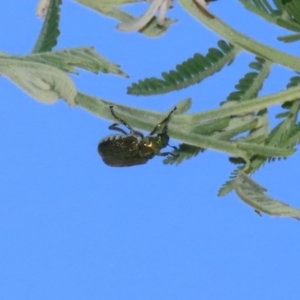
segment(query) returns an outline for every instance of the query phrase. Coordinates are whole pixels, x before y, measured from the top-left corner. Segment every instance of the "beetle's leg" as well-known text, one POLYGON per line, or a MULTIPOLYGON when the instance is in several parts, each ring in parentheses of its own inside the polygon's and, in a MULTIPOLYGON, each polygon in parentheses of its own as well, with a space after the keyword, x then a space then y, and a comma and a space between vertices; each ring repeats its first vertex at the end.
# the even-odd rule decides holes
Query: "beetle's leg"
POLYGON ((113 106, 110 106, 110 109, 112 114, 119 122, 125 126, 132 132, 135 130, 130 126, 122 119, 115 115, 114 111, 113 110, 113 106))
MULTIPOLYGON (((112 114, 118 121, 129 129, 131 134, 138 136, 142 138, 144 138, 144 135, 140 132, 135 130, 122 119, 117 116, 116 115, 113 110, 113 106, 110 106, 110 109, 112 114)), ((115 123, 110 126, 109 125, 109 129, 115 130, 121 132, 126 135, 129 135, 122 129, 117 127, 118 124, 115 123)))
POLYGON ((124 134, 124 135, 128 135, 128 133, 124 130, 120 128, 119 128, 117 123, 115 123, 111 125, 108 127, 111 131, 112 130, 119 131, 120 132, 124 134))
POLYGON ((163 129, 163 132, 166 132, 167 130, 167 124, 170 118, 173 113, 177 108, 176 105, 174 108, 168 115, 164 120, 154 127, 154 128, 150 134, 151 135, 153 135, 164 123, 165 125, 163 129))
POLYGON ((170 155, 174 157, 178 157, 179 155, 180 154, 176 154, 169 152, 161 152, 155 155, 160 156, 166 156, 170 155))
POLYGON ((168 144, 169 147, 173 148, 173 149, 178 151, 179 150, 178 147, 174 146, 168 144))

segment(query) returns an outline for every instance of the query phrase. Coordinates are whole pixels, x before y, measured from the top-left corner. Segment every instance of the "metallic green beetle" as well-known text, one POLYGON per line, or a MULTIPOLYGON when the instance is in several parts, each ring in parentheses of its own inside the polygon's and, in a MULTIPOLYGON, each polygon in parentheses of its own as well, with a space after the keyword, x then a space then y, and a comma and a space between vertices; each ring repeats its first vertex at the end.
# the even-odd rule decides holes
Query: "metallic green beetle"
POLYGON ((131 127, 123 120, 116 116, 113 109, 113 106, 110 106, 111 113, 120 123, 127 127, 130 131, 129 133, 118 127, 117 123, 112 124, 109 129, 121 132, 123 134, 117 134, 109 135, 99 142, 98 147, 98 152, 106 165, 114 167, 121 167, 139 165, 147 163, 147 161, 157 155, 160 156, 165 156, 169 155, 178 156, 170 152, 160 152, 160 150, 166 147, 169 141, 169 137, 167 134, 167 125, 173 112, 176 110, 176 106, 163 121, 156 125, 149 135, 145 137, 141 132, 135 130, 131 127), (161 133, 155 134, 164 123, 164 126, 161 133))

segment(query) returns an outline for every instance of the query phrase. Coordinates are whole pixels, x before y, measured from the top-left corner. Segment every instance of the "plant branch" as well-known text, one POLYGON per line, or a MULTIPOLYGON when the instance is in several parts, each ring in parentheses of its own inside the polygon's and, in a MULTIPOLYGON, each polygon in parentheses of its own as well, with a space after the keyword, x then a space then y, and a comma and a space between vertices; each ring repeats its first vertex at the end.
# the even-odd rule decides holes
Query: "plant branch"
POLYGON ((191 14, 198 20, 223 38, 228 41, 235 46, 241 48, 254 54, 258 56, 269 60, 277 63, 281 65, 300 72, 300 58, 290 55, 258 42, 250 38, 245 35, 240 33, 229 26, 216 17, 214 18, 210 18, 203 14, 191 0, 178 0, 179 3, 191 14))

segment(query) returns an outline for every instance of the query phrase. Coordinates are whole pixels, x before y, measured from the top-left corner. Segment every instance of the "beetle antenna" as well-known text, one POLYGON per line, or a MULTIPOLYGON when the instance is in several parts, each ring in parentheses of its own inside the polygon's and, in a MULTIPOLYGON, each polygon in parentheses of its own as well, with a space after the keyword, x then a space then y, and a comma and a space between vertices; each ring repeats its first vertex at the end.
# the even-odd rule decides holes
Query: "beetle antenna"
POLYGON ((154 128, 150 134, 151 135, 153 135, 164 123, 165 125, 163 129, 163 133, 165 133, 167 130, 167 124, 169 121, 171 117, 171 116, 177 108, 176 105, 170 112, 166 118, 157 125, 154 128))

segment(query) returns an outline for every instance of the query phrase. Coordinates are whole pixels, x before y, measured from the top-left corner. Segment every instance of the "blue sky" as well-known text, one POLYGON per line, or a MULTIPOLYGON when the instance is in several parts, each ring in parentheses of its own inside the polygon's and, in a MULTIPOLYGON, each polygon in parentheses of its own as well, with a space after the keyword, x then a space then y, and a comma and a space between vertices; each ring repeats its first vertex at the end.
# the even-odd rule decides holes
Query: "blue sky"
MULTIPOLYGON (((293 219, 260 217, 232 193, 222 199, 216 196, 218 190, 233 169, 225 154, 209 151, 176 167, 163 165, 159 156, 144 165, 130 168, 108 168, 97 154, 97 142, 109 133, 109 122, 100 119, 80 108, 70 108, 62 100, 53 105, 43 105, 33 100, 5 78, 0 77, 1 100, 0 105, 0 298, 5 300, 50 299, 154 300, 171 299, 299 299, 299 257, 300 223, 293 219)), ((218 37, 200 25, 176 3, 169 15, 180 20, 162 38, 150 39, 138 34, 126 34, 116 31, 116 21, 101 16, 71 1, 64 1, 62 8, 61 35, 56 49, 89 45, 94 46, 100 54, 119 64, 131 78, 127 79, 111 75, 95 75, 80 70, 80 76, 73 76, 78 90, 125 104, 164 112, 185 97, 193 97, 192 112, 215 108, 233 89, 234 85, 246 71, 254 56, 244 53, 228 68, 191 88, 161 96, 135 97, 126 94, 126 87, 141 78, 159 75, 197 52, 205 53, 208 47, 217 45, 218 37)), ((1 4, 0 33, 0 51, 16 54, 25 54, 31 51, 43 22, 35 17, 36 0, 18 1, 12 5, 11 0, 2 0, 1 4)), ((267 23, 245 10, 238 1, 221 0, 211 5, 211 11, 230 25, 262 42, 297 56, 297 44, 284 44, 276 41, 276 37, 287 32, 267 23)), ((296 153, 293 157, 267 165, 254 175, 255 179, 268 189, 270 195, 300 208, 298 192, 299 158, 296 153)), ((292 72, 275 65, 261 95, 284 89, 292 72)), ((128 7, 131 12, 141 13, 147 4, 128 7)), ((271 115, 279 109, 272 108, 271 115)))

